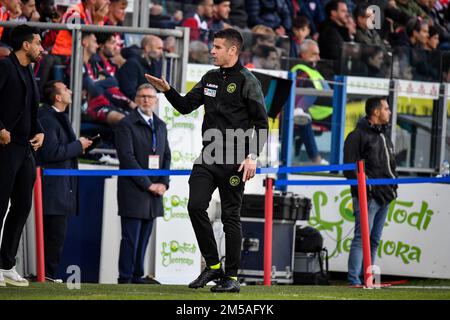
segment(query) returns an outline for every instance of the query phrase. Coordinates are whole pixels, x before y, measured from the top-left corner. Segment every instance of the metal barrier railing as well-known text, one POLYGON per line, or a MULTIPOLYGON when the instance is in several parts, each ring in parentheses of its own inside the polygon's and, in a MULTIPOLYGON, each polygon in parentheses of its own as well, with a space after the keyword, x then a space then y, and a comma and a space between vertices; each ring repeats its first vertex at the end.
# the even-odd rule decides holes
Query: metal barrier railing
MULTIPOLYGON (((71 72, 70 87, 74 93, 72 107, 70 110, 70 118, 75 132, 78 137, 80 131, 81 115, 82 68, 83 61, 81 40, 82 32, 113 33, 150 34, 163 37, 170 36, 175 37, 177 43, 176 47, 178 51, 170 56, 173 62, 172 70, 176 75, 170 77, 170 84, 175 88, 181 92, 185 92, 186 75, 187 69, 188 54, 189 36, 190 32, 189 28, 163 29, 135 27, 113 26, 107 26, 87 25, 75 23, 62 24, 58 23, 26 22, 26 24, 39 29, 62 30, 67 30, 72 32, 72 56, 70 68, 71 72)), ((7 22, 0 22, 0 27, 9 27, 11 28, 25 23, 17 21, 9 21, 7 22)), ((166 59, 165 55, 162 59, 166 59)))

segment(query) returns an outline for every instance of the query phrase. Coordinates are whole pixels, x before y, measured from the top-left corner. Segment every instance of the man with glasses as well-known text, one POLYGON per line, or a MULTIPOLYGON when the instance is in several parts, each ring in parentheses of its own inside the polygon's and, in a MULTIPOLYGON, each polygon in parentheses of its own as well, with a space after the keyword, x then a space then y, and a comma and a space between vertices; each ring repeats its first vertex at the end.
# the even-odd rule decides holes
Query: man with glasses
MULTIPOLYGON (((120 176, 118 180, 118 188, 117 192, 119 213, 121 218, 122 234, 119 261, 119 283, 150 283, 144 281, 144 259, 146 250, 151 233, 154 219, 163 215, 163 195, 169 187, 169 176, 120 176)), ((120 121, 115 130, 115 142, 121 169, 170 169, 171 155, 167 137, 167 131, 166 124, 153 113, 158 104, 156 90, 149 84, 143 84, 137 88, 135 100, 138 107, 120 121)), ((154 279, 151 283, 157 283, 154 279)))

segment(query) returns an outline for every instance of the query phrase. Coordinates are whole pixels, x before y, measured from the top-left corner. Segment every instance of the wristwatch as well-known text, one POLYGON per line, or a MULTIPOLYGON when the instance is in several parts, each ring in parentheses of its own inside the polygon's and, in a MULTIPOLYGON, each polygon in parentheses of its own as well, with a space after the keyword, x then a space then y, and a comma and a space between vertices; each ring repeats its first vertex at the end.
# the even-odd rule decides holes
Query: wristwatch
POLYGON ((257 160, 257 155, 252 153, 251 153, 246 157, 248 158, 255 161, 257 160))

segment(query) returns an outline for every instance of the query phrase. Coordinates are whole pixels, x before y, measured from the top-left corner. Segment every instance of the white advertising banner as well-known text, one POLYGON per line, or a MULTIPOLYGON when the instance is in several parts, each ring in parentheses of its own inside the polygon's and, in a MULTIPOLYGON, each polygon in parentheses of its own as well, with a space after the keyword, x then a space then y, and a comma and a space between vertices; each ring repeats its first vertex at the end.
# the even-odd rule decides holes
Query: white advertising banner
POLYGON ((379 79, 375 78, 363 77, 347 76, 347 94, 351 94, 374 95, 380 95, 385 96, 389 95, 389 79, 385 79, 381 78, 379 79))
POLYGON ((426 82, 413 81, 403 80, 398 80, 399 85, 398 86, 398 97, 413 97, 425 99, 431 99, 435 100, 439 99, 439 95, 440 83, 426 82))
MULTIPOLYGON (((201 270, 201 256, 193 229, 188 215, 187 206, 189 194, 188 176, 172 176, 169 189, 164 196, 164 217, 158 218, 156 222, 155 255, 155 278, 163 284, 186 284, 196 278, 201 270)), ((172 156, 171 169, 191 169, 195 160, 199 156, 202 146, 201 126, 203 118, 203 106, 187 115, 182 115, 171 106, 164 95, 160 95, 158 115, 167 125, 168 133, 168 138, 172 156)))
MULTIPOLYGON (((398 198, 390 205, 383 233, 377 254, 375 264, 379 266, 382 274, 437 278, 450 278, 450 208, 445 200, 450 193, 450 185, 440 184, 401 184, 398 190, 398 198)), ((307 224, 318 229, 324 238, 324 246, 328 249, 330 257, 330 271, 336 271, 347 272, 348 256, 353 236, 354 221, 350 188, 346 186, 289 186, 288 190, 305 196, 311 199, 312 203, 311 217, 307 224)), ((323 179, 330 180, 335 178, 311 177, 301 176, 301 179, 323 179)), ((290 176, 290 179, 299 179, 299 176, 290 176)))
POLYGON ((164 217, 157 218, 156 227, 155 270, 155 278, 160 282, 164 284, 187 284, 197 277, 201 269, 201 255, 189 217, 187 207, 189 192, 188 181, 188 177, 182 176, 173 176, 171 179, 171 187, 166 193, 164 199, 164 217))

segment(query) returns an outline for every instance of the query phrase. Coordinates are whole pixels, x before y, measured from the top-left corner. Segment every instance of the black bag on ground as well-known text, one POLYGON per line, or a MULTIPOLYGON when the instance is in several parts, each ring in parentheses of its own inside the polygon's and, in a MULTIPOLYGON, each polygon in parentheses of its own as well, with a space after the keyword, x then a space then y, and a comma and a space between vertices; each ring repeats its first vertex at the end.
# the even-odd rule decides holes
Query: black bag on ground
POLYGON ((329 276, 328 271, 328 252, 326 248, 323 248, 323 238, 319 231, 313 227, 307 226, 304 227, 298 226, 296 230, 295 249, 294 274, 294 284, 313 285, 328 285, 329 276))
POLYGON ((328 260, 328 252, 326 248, 324 248, 318 252, 311 253, 295 252, 294 265, 293 280, 294 284, 305 285, 329 285, 328 260), (325 268, 323 267, 325 262, 325 268))
POLYGON ((308 226, 302 227, 298 226, 296 230, 295 251, 298 252, 310 253, 311 252, 320 252, 323 247, 323 238, 319 231, 315 228, 308 226))

